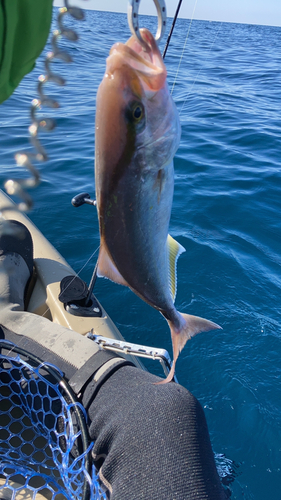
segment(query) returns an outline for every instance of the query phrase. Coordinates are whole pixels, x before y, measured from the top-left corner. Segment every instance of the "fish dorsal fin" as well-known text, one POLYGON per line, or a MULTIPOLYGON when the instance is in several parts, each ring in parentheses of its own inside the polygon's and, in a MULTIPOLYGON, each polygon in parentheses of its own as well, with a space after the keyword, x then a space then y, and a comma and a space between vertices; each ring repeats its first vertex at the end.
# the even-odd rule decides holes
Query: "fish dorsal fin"
POLYGON ((121 284, 128 287, 128 284, 119 272, 116 267, 103 244, 101 244, 98 260, 98 264, 97 275, 99 277, 103 277, 107 278, 116 283, 121 284))
POLYGON ((176 266, 178 258, 184 251, 185 253, 185 248, 169 235, 168 234, 167 241, 168 254, 169 272, 169 287, 170 291, 173 301, 175 301, 177 286, 177 273, 176 266))

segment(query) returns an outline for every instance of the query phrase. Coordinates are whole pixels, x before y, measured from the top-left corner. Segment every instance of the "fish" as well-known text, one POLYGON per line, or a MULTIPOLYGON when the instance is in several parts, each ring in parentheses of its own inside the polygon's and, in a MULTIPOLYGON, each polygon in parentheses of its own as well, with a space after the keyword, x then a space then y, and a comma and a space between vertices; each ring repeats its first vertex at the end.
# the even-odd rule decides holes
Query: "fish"
POLYGON ((96 202, 99 222, 100 242, 97 269, 97 275, 128 287, 139 297, 161 313, 167 321, 170 328, 173 350, 173 363, 168 376, 162 383, 173 381, 176 361, 187 340, 200 332, 222 328, 214 322, 195 316, 178 312, 174 304, 176 293, 176 267, 178 256, 186 250, 168 234, 174 190, 174 174, 173 159, 180 143, 181 129, 177 110, 169 92, 167 82, 167 71, 154 37, 148 29, 140 29, 141 36, 145 43, 146 48, 133 36, 125 43, 115 43, 110 50, 106 63, 106 71, 97 93, 95 132, 95 176, 96 202))

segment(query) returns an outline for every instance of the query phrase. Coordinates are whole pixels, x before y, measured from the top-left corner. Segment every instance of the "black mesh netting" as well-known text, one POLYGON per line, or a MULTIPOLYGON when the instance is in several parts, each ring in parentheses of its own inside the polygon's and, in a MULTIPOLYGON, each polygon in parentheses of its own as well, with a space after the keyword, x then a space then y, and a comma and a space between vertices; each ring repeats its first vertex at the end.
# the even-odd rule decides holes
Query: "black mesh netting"
POLYGON ((9 500, 38 500, 46 498, 50 500, 77 499, 106 499, 99 485, 95 469, 91 467, 90 453, 93 443, 89 444, 85 422, 86 418, 83 407, 75 399, 74 395, 57 368, 49 364, 40 364, 36 358, 6 341, 1 341, 0 366, 0 497, 9 500))

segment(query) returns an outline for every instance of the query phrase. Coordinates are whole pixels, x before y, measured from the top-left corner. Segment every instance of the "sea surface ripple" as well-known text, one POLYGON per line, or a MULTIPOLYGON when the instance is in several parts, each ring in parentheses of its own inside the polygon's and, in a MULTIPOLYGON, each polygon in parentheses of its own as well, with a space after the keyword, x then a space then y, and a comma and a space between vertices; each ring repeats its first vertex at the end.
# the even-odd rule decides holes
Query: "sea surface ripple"
MULTIPOLYGON (((220 324, 224 330, 200 334, 188 342, 177 363, 178 380, 199 399, 204 408, 220 473, 232 499, 281 500, 281 331, 280 327, 281 249, 280 223, 281 187, 281 124, 280 119, 281 97, 281 28, 213 22, 193 21, 186 40, 191 21, 179 19, 166 58, 170 85, 180 116, 182 127, 181 143, 175 158, 175 190, 170 232, 187 250, 180 258, 178 264, 178 289, 176 303, 178 310, 205 317, 220 324)), ((87 190, 94 197, 94 128, 96 92, 105 70, 105 60, 113 43, 126 40, 129 36, 126 15, 88 11, 85 22, 66 21, 69 26, 77 26, 81 40, 76 44, 61 39, 61 46, 70 52, 74 60, 73 64, 53 63, 53 69, 67 78, 67 85, 63 89, 49 84, 48 92, 60 101, 61 109, 51 112, 42 108, 42 116, 56 115, 57 125, 55 133, 40 134, 50 160, 38 166, 43 178, 41 185, 33 192, 35 206, 29 216, 85 281, 89 282, 99 246, 98 224, 95 209, 87 206, 76 209, 69 204, 73 195, 87 190)), ((95 293, 126 339, 144 344, 166 348, 171 353, 170 335, 165 320, 129 290, 105 280, 98 280, 95 293)), ((36 80, 44 70, 42 55, 35 70, 25 78, 13 96, 0 107, 1 180, 22 175, 12 158, 16 151, 28 149, 29 104, 36 95, 36 80)), ((155 31, 155 19, 145 16, 141 24, 155 31)), ((152 365, 152 369, 159 374, 161 369, 152 365)))

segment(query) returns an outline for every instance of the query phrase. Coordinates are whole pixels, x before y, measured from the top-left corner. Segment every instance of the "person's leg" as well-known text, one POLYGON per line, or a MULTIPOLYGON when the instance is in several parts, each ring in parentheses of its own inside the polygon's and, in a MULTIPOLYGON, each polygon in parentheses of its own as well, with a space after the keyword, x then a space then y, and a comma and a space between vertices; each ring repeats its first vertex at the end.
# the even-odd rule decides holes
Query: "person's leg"
POLYGON ((31 277, 33 269, 33 243, 30 233, 24 225, 16 221, 3 221, 0 225, 0 308, 2 309, 10 303, 14 311, 24 311, 25 290, 28 282, 31 277))
POLYGON ((123 367, 114 373, 100 388, 93 401, 91 401, 91 383, 86 390, 83 399, 90 420, 89 433, 94 443, 93 456, 101 480, 109 490, 111 500, 204 500, 220 500, 225 497, 217 472, 203 409, 194 396, 183 387, 175 383, 155 385, 159 378, 133 367, 123 367))

